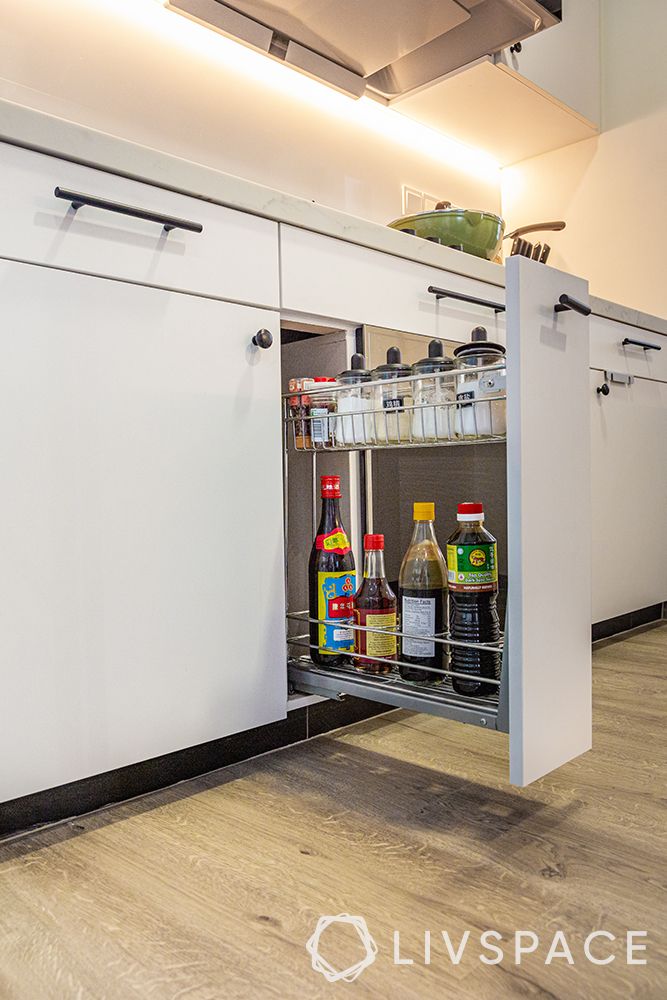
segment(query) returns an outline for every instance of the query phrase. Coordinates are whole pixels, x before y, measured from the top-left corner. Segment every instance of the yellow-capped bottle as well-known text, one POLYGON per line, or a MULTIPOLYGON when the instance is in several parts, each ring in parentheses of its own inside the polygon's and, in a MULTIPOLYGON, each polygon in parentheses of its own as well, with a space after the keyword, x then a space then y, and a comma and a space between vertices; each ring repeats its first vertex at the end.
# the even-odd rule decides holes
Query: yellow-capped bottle
POLYGON ((436 672, 446 667, 447 657, 444 644, 433 641, 433 636, 445 632, 447 616, 447 568, 444 556, 438 544, 434 529, 435 503, 416 503, 413 507, 414 528, 411 541, 403 559, 399 576, 399 597, 400 631, 411 636, 401 638, 400 660, 409 666, 399 665, 400 675, 407 680, 419 682, 431 682, 442 680, 442 675, 436 672))

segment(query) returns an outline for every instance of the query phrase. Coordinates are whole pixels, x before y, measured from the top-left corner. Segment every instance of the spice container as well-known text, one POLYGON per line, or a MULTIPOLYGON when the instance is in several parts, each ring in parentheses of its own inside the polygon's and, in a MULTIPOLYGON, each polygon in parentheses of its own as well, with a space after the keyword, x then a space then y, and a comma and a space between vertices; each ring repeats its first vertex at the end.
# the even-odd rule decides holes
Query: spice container
POLYGON ((506 350, 504 346, 487 341, 487 330, 483 327, 477 327, 472 330, 470 342, 455 349, 454 353, 460 373, 457 377, 457 413, 456 417, 457 433, 466 438, 501 436, 506 433, 506 371, 504 366, 506 350), (464 373, 466 368, 478 368, 500 364, 504 367, 487 372, 464 373))
POLYGON ((340 387, 337 392, 337 415, 335 421, 335 444, 342 445, 369 444, 374 442, 372 410, 373 402, 373 390, 364 384, 371 380, 371 372, 367 369, 364 354, 354 354, 351 360, 351 368, 338 375, 337 382, 340 387))
POLYGON ((414 382, 414 408, 412 414, 412 436, 414 440, 423 441, 450 440, 455 437, 455 410, 456 389, 454 372, 456 365, 453 359, 445 357, 442 343, 438 340, 430 340, 427 357, 417 362, 412 366, 412 371, 415 376, 422 376, 414 382))
POLYGON ((331 446, 333 439, 334 420, 330 415, 336 411, 336 396, 332 389, 336 382, 335 378, 325 377, 314 378, 311 390, 310 413, 310 430, 312 447, 318 449, 331 446))
POLYGON ((405 409, 412 407, 412 382, 404 380, 411 375, 411 367, 401 362, 401 353, 398 347, 390 347, 387 352, 387 363, 372 370, 372 380, 382 382, 375 389, 373 411, 375 438, 378 443, 396 443, 410 441, 410 410, 405 409))
POLYGON ((294 378, 289 380, 288 391, 295 394, 289 398, 289 413, 293 420, 293 431, 295 447, 299 450, 305 450, 311 448, 310 411, 310 397, 307 390, 314 385, 314 380, 310 378, 294 378))

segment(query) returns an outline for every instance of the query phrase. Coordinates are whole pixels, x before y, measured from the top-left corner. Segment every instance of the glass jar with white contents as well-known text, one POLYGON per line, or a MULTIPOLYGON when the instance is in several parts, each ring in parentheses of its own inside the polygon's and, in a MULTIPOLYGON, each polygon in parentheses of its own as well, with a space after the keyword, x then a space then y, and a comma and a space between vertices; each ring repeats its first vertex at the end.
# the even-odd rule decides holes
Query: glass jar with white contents
POLYGON ((488 341, 486 328, 479 326, 471 331, 471 341, 456 348, 454 354, 460 372, 457 377, 457 433, 464 438, 479 438, 500 437, 506 435, 506 377, 505 358, 506 350, 504 346, 488 341), (483 370, 466 372, 472 368, 483 370), (492 369, 485 372, 484 368, 492 369))
POLYGON ((351 360, 351 368, 337 375, 337 414, 334 433, 336 446, 363 445, 374 443, 373 427, 371 410, 373 405, 373 390, 365 385, 371 378, 371 371, 367 369, 364 354, 354 354, 351 360))
POLYGON ((400 348, 391 346, 387 352, 387 363, 375 368, 372 372, 372 380, 381 383, 375 387, 375 397, 373 418, 377 444, 410 442, 410 413, 412 405, 412 383, 409 379, 412 373, 410 365, 402 363, 400 348))
POLYGON ((415 363, 412 368, 413 374, 420 377, 414 382, 414 408, 412 414, 412 436, 415 441, 427 441, 452 440, 455 436, 455 407, 456 393, 455 374, 456 364, 453 359, 445 356, 442 343, 438 339, 429 342, 428 357, 415 363))

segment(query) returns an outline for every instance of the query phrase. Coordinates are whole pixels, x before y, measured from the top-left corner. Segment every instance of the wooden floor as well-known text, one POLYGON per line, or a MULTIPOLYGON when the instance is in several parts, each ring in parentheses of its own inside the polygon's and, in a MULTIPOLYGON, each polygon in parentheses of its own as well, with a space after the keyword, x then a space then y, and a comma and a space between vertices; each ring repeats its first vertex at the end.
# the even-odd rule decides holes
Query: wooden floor
MULTIPOLYGON (((132 1000, 216 1000, 239 997, 295 999, 351 995, 364 998, 585 998, 663 998, 667 995, 665 785, 667 702, 667 626, 607 646, 595 653, 595 750, 523 791, 508 788, 506 737, 424 716, 397 713, 195 780, 135 802, 0 847, 0 1000, 132 1000), (379 949, 376 961, 353 983, 330 985, 312 968, 305 945, 320 915, 362 914, 379 949), (625 966, 622 942, 597 942, 599 955, 612 948, 614 963, 596 967, 583 959, 582 940, 591 930, 606 929, 621 938, 627 929, 648 931, 648 965, 625 966), (541 937, 539 950, 515 967, 512 952, 496 967, 480 963, 479 933, 496 928, 508 942, 516 930, 533 930, 541 937), (576 964, 557 959, 545 966, 546 948, 558 929, 565 931, 576 964), (466 929, 472 936, 458 967, 447 958, 440 931, 448 930, 455 946, 466 929), (400 930, 402 957, 414 957, 414 965, 393 964, 393 929, 400 930), (423 930, 432 930, 432 964, 423 964, 423 930)), ((321 949, 332 962, 348 965, 358 957, 359 943, 333 927, 321 949)))

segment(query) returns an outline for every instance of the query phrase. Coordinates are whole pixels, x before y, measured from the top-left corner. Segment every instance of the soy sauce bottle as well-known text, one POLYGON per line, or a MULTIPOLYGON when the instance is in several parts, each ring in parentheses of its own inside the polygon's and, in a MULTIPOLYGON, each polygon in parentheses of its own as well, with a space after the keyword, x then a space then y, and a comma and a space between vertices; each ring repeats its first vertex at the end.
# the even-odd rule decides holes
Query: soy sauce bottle
MULTIPOLYGON (((381 629, 396 629, 397 619, 397 600, 386 578, 384 559, 384 534, 365 534, 364 539, 364 562, 363 581, 355 597, 355 621, 357 625, 381 629)), ((383 674, 391 672, 392 665, 383 661, 397 659, 397 638, 392 633, 355 631, 355 650, 358 655, 355 659, 355 665, 358 669, 374 673, 383 674)))
POLYGON ((435 508, 434 503, 415 503, 413 509, 414 527, 412 539, 404 557, 399 574, 399 587, 400 631, 410 633, 414 638, 402 637, 400 660, 410 665, 399 664, 399 672, 404 679, 419 682, 434 682, 443 679, 436 671, 446 667, 446 654, 444 644, 435 642, 432 637, 445 631, 447 595, 447 566, 437 541, 434 528, 435 508), (432 668, 426 671, 419 667, 432 668))
POLYGON ((315 664, 326 667, 336 667, 349 662, 349 654, 354 652, 354 632, 349 626, 353 620, 354 598, 356 587, 355 563, 348 536, 341 519, 340 510, 340 478, 336 476, 321 476, 322 511, 320 521, 309 559, 309 617, 320 621, 309 625, 311 651, 311 658, 315 664))
MULTIPOLYGON (((450 639, 479 643, 492 643, 500 640, 500 623, 497 608, 498 587, 497 540, 483 527, 484 513, 482 503, 460 503, 457 509, 458 528, 447 541, 447 555, 449 596, 449 623, 450 639)), ((485 684, 484 678, 500 679, 501 653, 451 646, 451 668, 453 672, 470 675, 470 680, 452 677, 452 687, 460 694, 470 696, 485 696, 499 691, 497 685, 485 684)))

